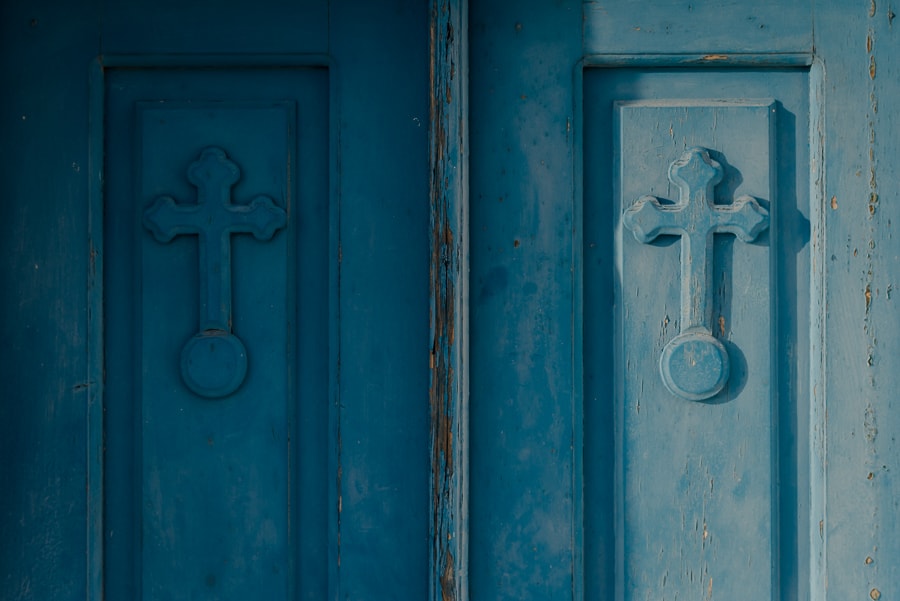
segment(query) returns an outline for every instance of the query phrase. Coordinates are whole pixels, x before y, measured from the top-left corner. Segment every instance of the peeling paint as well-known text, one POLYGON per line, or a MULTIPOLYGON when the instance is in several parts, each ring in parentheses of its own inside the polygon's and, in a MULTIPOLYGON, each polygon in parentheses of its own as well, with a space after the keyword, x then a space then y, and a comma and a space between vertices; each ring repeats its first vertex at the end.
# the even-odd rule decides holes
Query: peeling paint
POLYGON ((464 246, 456 234, 462 226, 464 204, 460 157, 465 143, 464 84, 456 75, 458 66, 463 73, 461 40, 465 40, 459 3, 454 0, 433 0, 430 29, 430 61, 431 231, 431 270, 430 274, 432 343, 430 350, 431 381, 429 396, 431 411, 431 447, 432 511, 431 596, 432 600, 455 601, 464 599, 464 588, 460 584, 458 565, 466 560, 462 551, 465 538, 464 513, 465 488, 463 471, 465 442, 460 440, 463 426, 461 370, 457 369, 462 357, 462 342, 456 333, 461 320, 460 308, 465 257, 464 246))

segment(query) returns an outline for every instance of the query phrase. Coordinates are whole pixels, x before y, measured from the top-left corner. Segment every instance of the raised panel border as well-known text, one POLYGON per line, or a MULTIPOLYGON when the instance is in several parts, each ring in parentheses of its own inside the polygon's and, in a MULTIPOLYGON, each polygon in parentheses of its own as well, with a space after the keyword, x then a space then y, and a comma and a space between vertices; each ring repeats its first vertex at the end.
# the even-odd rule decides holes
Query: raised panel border
MULTIPOLYGON (((87 381, 95 384, 89 387, 85 413, 87 447, 85 451, 86 533, 86 599, 104 599, 104 398, 104 288, 104 171, 106 92, 106 74, 108 69, 149 68, 221 68, 254 67, 265 68, 288 67, 294 68, 321 67, 330 70, 328 90, 330 108, 328 130, 329 140, 337 140, 340 121, 340 99, 335 72, 337 66, 329 55, 314 54, 231 55, 224 54, 206 55, 166 54, 126 55, 109 54, 96 56, 88 65, 89 97, 88 132, 88 197, 87 238, 90 263, 87 286, 87 381)), ((339 182, 336 174, 339 161, 338 144, 329 144, 329 199, 329 256, 339 257, 338 227, 340 212, 339 182)), ((330 319, 328 361, 331 371, 328 376, 329 416, 329 446, 337 439, 338 416, 334 410, 338 387, 338 329, 336 316, 330 319)), ((337 299, 339 277, 337 261, 329 261, 328 290, 329 312, 334 312, 332 299, 337 299)), ((329 523, 336 524, 337 508, 337 490, 332 487, 329 491, 329 523)), ((332 473, 337 471, 336 458, 331 452, 328 469, 332 473)), ((329 563, 329 583, 336 580, 333 566, 329 563)), ((336 556, 336 549, 330 547, 329 556, 336 556)), ((330 545, 335 537, 329 532, 330 545)))
MULTIPOLYGON (((809 250, 811 267, 809 285, 809 414, 807 419, 809 506, 809 530, 797 533, 808 552, 808 572, 799 589, 812 599, 824 599, 826 594, 826 476, 826 330, 826 292, 825 273, 826 263, 825 140, 825 64, 813 48, 790 52, 730 52, 718 54, 696 53, 628 52, 616 53, 606 52, 588 43, 586 33, 585 54, 573 67, 575 173, 575 233, 574 242, 577 250, 584 247, 583 217, 584 205, 584 76, 587 69, 624 68, 768 68, 801 67, 809 69, 809 211, 810 231, 809 250)), ((576 277, 575 322, 579 347, 583 349, 583 277, 576 277)), ((583 433, 579 430, 578 451, 575 455, 578 490, 584 489, 583 433)), ((581 573, 575 579, 582 584, 576 589, 575 599, 585 599, 584 545, 582 541, 581 573)), ((581 251, 577 251, 574 269, 578 274, 582 273, 581 251)), ((577 513, 584 519, 584 498, 577 498, 577 513)), ((576 363, 579 375, 584 369, 580 350, 576 363)), ((624 567, 618 564, 615 569, 619 574, 624 567)), ((584 4, 587 13, 592 2, 584 4)), ((583 408, 577 418, 583 420, 583 408)), ((616 555, 622 557, 620 548, 616 555)))

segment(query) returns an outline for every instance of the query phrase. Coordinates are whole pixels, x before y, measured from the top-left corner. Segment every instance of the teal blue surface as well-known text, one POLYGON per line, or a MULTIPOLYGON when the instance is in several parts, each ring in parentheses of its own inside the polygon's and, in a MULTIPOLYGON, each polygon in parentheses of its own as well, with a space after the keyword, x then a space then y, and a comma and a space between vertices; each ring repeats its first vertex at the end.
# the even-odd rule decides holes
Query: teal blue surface
POLYGON ((580 56, 581 6, 575 2, 552 3, 532 1, 513 4, 499 1, 470 4, 471 64, 470 87, 470 199, 471 266, 470 279, 470 457, 469 586, 471 599, 569 599, 578 588, 580 551, 579 433, 578 296, 574 278, 579 251, 572 236, 579 225, 574 187, 574 109, 573 70, 580 56))
MULTIPOLYGON (((17 92, 3 97, 2 110, 16 129, 2 129, 3 173, 17 202, 2 204, 6 236, 2 272, 4 306, 19 307, 2 328, 9 344, 2 367, 17 403, 2 403, 5 494, 1 504, 0 598, 223 599, 424 598, 428 587, 428 353, 427 234, 428 230, 426 8, 401 5, 391 12, 350 2, 248 3, 69 5, 49 4, 3 8, 4 75, 17 80, 17 92), (187 169, 209 147, 220 148, 240 170, 230 202, 247 207, 262 195, 286 211, 287 222, 266 241, 241 232, 230 234, 231 294, 220 265, 201 270, 198 234, 184 233, 163 244, 143 225, 143 212, 162 196, 188 206, 199 198, 187 169), (246 378, 206 398, 190 391, 179 363, 186 342, 211 326, 240 340, 246 352, 246 378)), ((196 375, 200 359, 218 368, 211 355, 193 356, 186 373, 196 375)))
POLYGON ((900 99, 896 8, 885 2, 833 0, 710 0, 361 2, 356 0, 38 1, 0 8, 0 344, 0 599, 524 600, 736 599, 889 601, 900 593, 898 390, 900 252, 896 242, 900 99), (704 148, 724 173, 706 194, 719 207, 760 205, 769 227, 741 240, 733 230, 708 233, 702 257, 680 241, 702 218, 639 240, 624 225, 636 203, 665 212, 683 199, 667 170, 691 148, 704 148), (209 228, 196 223, 147 229, 147 209, 189 210, 203 194, 188 173, 205 149, 221 151, 240 173, 220 205, 285 215, 270 232, 229 223, 212 256, 200 257, 209 228))

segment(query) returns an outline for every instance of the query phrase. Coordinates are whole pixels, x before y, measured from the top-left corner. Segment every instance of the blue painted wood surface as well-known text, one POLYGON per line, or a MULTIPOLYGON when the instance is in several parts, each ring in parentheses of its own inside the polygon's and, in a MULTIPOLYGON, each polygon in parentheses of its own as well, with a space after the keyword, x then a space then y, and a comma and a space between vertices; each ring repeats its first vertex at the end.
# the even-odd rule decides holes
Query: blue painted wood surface
POLYGON ((694 2, 679 0, 627 0, 616 2, 601 0, 584 0, 584 41, 586 54, 650 55, 670 55, 662 59, 669 67, 678 64, 678 54, 698 54, 706 63, 717 64, 728 63, 728 55, 735 53, 754 53, 770 55, 782 53, 808 53, 813 49, 812 0, 761 0, 751 3, 729 0, 694 2))
MULTIPOLYGON (((174 590, 177 596, 296 598, 425 598, 428 588, 428 314, 428 241, 427 107, 427 11, 410 3, 387 12, 360 2, 208 3, 163 6, 149 2, 101 8, 88 1, 65 8, 56 3, 4 9, 3 29, 16 51, 3 54, 3 74, 21 83, 1 104, 16 129, 3 134, 4 175, 23 202, 2 204, 6 231, 3 282, 18 281, 15 298, 4 295, 4 331, 18 359, 5 365, 21 403, 3 404, 5 477, 13 492, 0 501, 4 539, 0 598, 101 598, 105 579, 109 598, 135 598, 134 591, 174 590), (110 127, 113 99, 135 93, 134 81, 109 81, 115 72, 154 80, 133 102, 167 98, 194 103, 193 116, 169 128, 175 142, 151 159, 177 183, 151 193, 189 200, 196 193, 183 171, 199 154, 200 137, 218 132, 199 102, 296 103, 299 127, 289 135, 300 141, 286 180, 284 157, 268 154, 284 144, 288 129, 248 119, 236 129, 234 119, 221 119, 251 154, 233 158, 243 174, 233 193, 243 203, 259 192, 280 200, 293 195, 288 228, 265 244, 233 234, 233 325, 248 349, 248 377, 234 395, 201 403, 186 394, 176 367, 185 324, 198 324, 197 237, 180 236, 163 246, 141 227, 141 212, 153 199, 135 200, 135 189, 125 190, 130 222, 123 232, 141 243, 141 273, 114 265, 134 259, 121 235, 108 254, 104 245, 104 195, 115 183, 102 179, 104 143, 135 129, 132 106, 110 127), (139 400, 141 395, 115 388, 102 395, 104 360, 126 364, 161 402, 130 406, 155 417, 145 425, 102 404, 112 397, 139 400), (141 529, 133 490, 160 466, 161 511, 147 510, 144 564, 128 529, 141 529), (125 343, 104 354, 102 332, 129 341, 134 331, 122 310, 136 307, 157 350, 125 343), (113 302, 101 284, 114 281, 121 290, 141 290, 143 304, 113 302), (219 555, 244 562, 204 567, 212 539, 219 555), (180 421, 178 410, 190 406, 199 413, 194 421, 180 421), (163 304, 177 317, 153 326, 163 304), (162 528, 176 514, 183 528, 162 528), (146 375, 135 358, 151 357, 146 375), (181 258, 170 269, 158 257, 181 258), (213 446, 198 439, 215 432, 213 446), (26 52, 31 60, 7 61, 26 52)), ((127 140, 115 154, 113 178, 135 167, 140 151, 127 140)))
POLYGON ((821 148, 820 160, 811 173, 821 208, 817 221, 820 262, 813 276, 823 297, 812 318, 825 329, 815 360, 816 364, 814 460, 818 470, 814 494, 812 545, 814 551, 813 590, 817 596, 890 599, 900 594, 900 480, 897 476, 900 448, 896 433, 900 427, 898 358, 900 354, 900 319, 895 292, 900 274, 900 254, 894 228, 900 216, 896 193, 900 177, 894 165, 900 152, 898 112, 898 43, 894 10, 889 3, 847 3, 834 0, 817 8, 815 21, 817 56, 822 66, 812 84, 821 113, 813 124, 813 143, 821 148))
POLYGON ((430 482, 429 435, 429 193, 427 3, 401 1, 387 9, 379 3, 347 1, 330 4, 332 49, 338 80, 340 130, 333 132, 340 144, 340 306, 338 403, 340 412, 338 439, 341 456, 337 521, 340 531, 336 598, 343 599, 381 597, 426 599, 428 594, 430 482))
MULTIPOLYGON (((410 1, 388 5, 350 1, 153 3, 54 2, 4 5, 0 26, 2 79, 9 84, 0 100, 0 375, 8 388, 0 405, 0 599, 101 599, 216 574, 215 584, 247 597, 598 599, 642 596, 874 600, 896 597, 900 544, 897 543, 897 309, 893 306, 900 256, 892 235, 898 149, 895 11, 887 2, 433 2, 428 9, 410 1), (234 234, 234 332, 247 344, 248 376, 233 395, 251 394, 263 374, 276 383, 256 414, 281 424, 267 440, 242 440, 198 450, 189 445, 202 433, 255 429, 247 415, 220 410, 231 401, 204 399, 203 419, 163 429, 155 418, 185 397, 176 352, 199 323, 197 240, 182 235, 164 246, 140 225, 143 204, 130 210, 132 241, 114 231, 104 240, 104 194, 116 186, 116 175, 103 179, 104 125, 108 141, 137 124, 123 116, 113 132, 104 100, 131 93, 108 85, 113 74, 209 70, 225 83, 240 70, 291 77, 315 65, 323 81, 314 84, 318 119, 295 132, 320 131, 325 150, 293 166, 322 165, 315 194, 298 193, 286 227, 266 243, 234 234), (645 194, 675 201, 665 169, 688 144, 672 150, 668 141, 636 163, 648 168, 636 177, 613 169, 618 134, 612 127, 614 101, 774 98, 772 228, 751 245, 715 235, 712 332, 725 342, 732 371, 723 392, 706 404, 674 398, 660 382, 657 357, 676 327, 661 331, 653 303, 679 313, 679 244, 661 238, 648 246, 625 233, 614 243, 626 204, 645 194), (203 571, 201 563, 170 563, 180 553, 198 554, 227 513, 202 502, 229 487, 228 477, 189 478, 201 494, 162 496, 195 516, 169 557, 160 521, 147 523, 144 565, 132 560, 138 497, 133 494, 162 465, 160 487, 182 487, 184 474, 206 471, 209 462, 235 465, 244 480, 265 468, 234 459, 254 453, 280 474, 256 486, 225 494, 231 507, 279 508, 274 538, 226 537, 218 550, 233 557, 262 553, 242 567, 203 571), (165 289, 140 287, 141 305, 103 302, 136 286, 128 268, 140 243, 141 277, 180 283, 171 294, 184 295, 177 308, 165 289), (140 309, 135 324, 155 322, 162 307, 180 318, 146 329, 174 357, 129 341, 126 310, 140 309), (169 385, 165 393, 122 390, 124 371, 146 381, 139 359, 159 356, 147 367, 169 385), (151 398, 134 406, 154 418, 149 424, 108 398, 151 398), (266 355, 266 372, 257 371, 257 350, 272 343, 289 347, 283 355, 266 355), (118 339, 104 391, 104 344, 118 339), (250 310, 273 294, 285 300, 264 315, 250 310), (274 251, 277 278, 252 259, 274 251), (437 93, 447 92, 446 112, 427 112, 437 93), (706 516, 706 530, 666 516, 706 516), (620 197, 613 186, 632 177, 635 194, 620 197), (288 563, 281 577, 265 574, 261 564, 288 563), (715 309, 730 304, 723 335, 715 309), (471 272, 465 270, 465 236, 471 235, 471 272), (439 144, 438 125, 459 138, 439 144), (284 479, 295 458, 300 464, 295 480, 284 479), (471 184, 457 172, 471 159, 471 184), (291 390, 301 399, 293 407, 282 402, 291 390)), ((282 85, 210 87, 257 103, 287 100, 282 85)), ((720 153, 743 179, 716 202, 749 184, 747 162, 720 153)), ((152 159, 176 174, 199 155, 152 159)), ((130 141, 110 161, 139 165, 130 141)), ((178 199, 196 192, 185 178, 178 199)), ((667 136, 648 121, 648 136, 667 136)))
POLYGON ((470 446, 469 593, 472 599, 570 599, 580 587, 580 481, 579 450, 580 376, 577 365, 579 322, 575 274, 579 252, 572 237, 578 226, 573 161, 575 155, 573 70, 580 57, 581 5, 575 2, 497 2, 470 3, 470 257, 470 446))
POLYGON ((0 65, 3 80, 19 82, 0 99, 0 181, 5 182, 6 198, 0 205, 0 327, 5 345, 0 354, 0 374, 7 386, 0 405, 0 532, 0 599, 81 599, 91 570, 99 568, 98 546, 89 546, 89 538, 100 534, 89 520, 86 475, 89 468, 87 413, 100 382, 99 373, 90 370, 88 345, 94 338, 88 327, 87 277, 91 262, 87 244, 87 198, 90 167, 87 144, 88 86, 86 68, 98 45, 97 3, 45 6, 3 6, 0 65))

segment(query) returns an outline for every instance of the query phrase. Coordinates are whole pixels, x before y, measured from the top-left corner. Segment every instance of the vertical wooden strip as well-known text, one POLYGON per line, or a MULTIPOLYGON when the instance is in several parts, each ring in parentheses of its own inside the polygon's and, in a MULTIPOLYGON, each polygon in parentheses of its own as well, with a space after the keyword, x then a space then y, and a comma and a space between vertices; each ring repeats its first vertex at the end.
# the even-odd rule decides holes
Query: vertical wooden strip
POLYGON ((430 65, 431 237, 430 300, 432 349, 430 395, 431 417, 431 600, 467 600, 467 402, 468 398, 466 333, 468 252, 467 225, 468 184, 467 161, 467 27, 466 0, 433 0, 430 19, 430 65))
POLYGON ((824 600, 826 584, 824 531, 826 471, 825 464, 826 391, 825 386, 827 370, 825 330, 827 307, 825 292, 825 229, 828 207, 824 200, 825 170, 824 100, 825 84, 824 64, 816 59, 810 70, 810 121, 809 126, 810 144, 810 264, 810 382, 808 435, 809 439, 809 517, 807 538, 809 563, 809 583, 799 585, 809 587, 808 599, 824 600))
POLYGON ((101 57, 91 62, 89 73, 89 95, 88 186, 88 249, 89 257, 87 298, 87 375, 85 381, 88 387, 86 409, 87 446, 86 451, 86 565, 87 569, 85 598, 92 601, 101 599, 103 595, 103 348, 103 197, 104 75, 101 57))
POLYGON ((825 342, 822 354, 822 389, 815 392, 824 434, 816 436, 824 448, 824 495, 817 503, 824 514, 812 525, 820 553, 815 554, 813 599, 865 599, 873 601, 896 599, 900 590, 900 514, 898 510, 900 457, 900 411, 898 357, 900 353, 900 309, 897 292, 900 278, 896 225, 900 220, 900 203, 896 200, 900 177, 896 164, 900 148, 900 95, 900 65, 896 59, 900 48, 896 4, 872 0, 855 2, 816 2, 815 49, 824 67, 824 81, 821 85, 824 110, 816 129, 825 145, 821 192, 814 200, 823 206, 824 237, 817 257, 822 263, 825 342))
POLYGON ((428 45, 430 3, 395 2, 388 11, 381 3, 333 0, 329 8, 330 44, 340 91, 339 167, 340 203, 340 274, 338 302, 340 315, 339 454, 339 568, 335 599, 422 599, 429 595, 430 518, 429 411, 429 240, 428 45))
POLYGON ((578 511, 577 437, 580 391, 572 361, 580 361, 581 349, 575 346, 577 275, 572 266, 581 245, 576 216, 572 71, 582 55, 580 3, 530 1, 514 3, 499 1, 469 4, 470 100, 470 263, 469 342, 470 414, 469 583, 471 598, 496 600, 573 599, 580 578, 576 530, 581 527, 578 511))
POLYGON ((0 489, 0 566, 0 599, 44 599, 85 598, 95 550, 88 547, 86 528, 92 528, 86 477, 90 445, 85 420, 96 391, 86 376, 89 372, 87 319, 89 266, 87 232, 89 193, 88 163, 89 63, 95 55, 99 36, 96 0, 74 2, 43 2, 39 5, 3 4, 0 33, 5 50, 0 58, 0 74, 7 85, 0 101, 0 177, 5 197, 0 206, 0 334, 0 376, 5 386, 0 408, 0 489))

